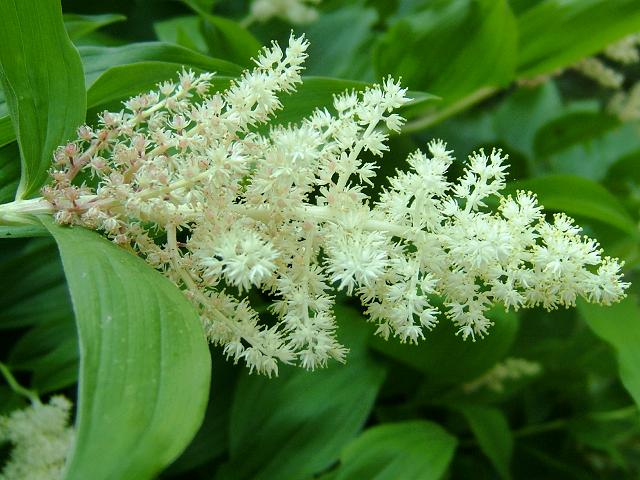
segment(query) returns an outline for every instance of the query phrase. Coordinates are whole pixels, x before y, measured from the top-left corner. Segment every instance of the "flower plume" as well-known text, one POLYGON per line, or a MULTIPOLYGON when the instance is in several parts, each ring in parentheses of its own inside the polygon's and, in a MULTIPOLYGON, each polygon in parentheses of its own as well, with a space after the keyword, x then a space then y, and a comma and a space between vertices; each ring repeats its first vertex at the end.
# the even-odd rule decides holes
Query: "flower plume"
POLYGON ((623 298, 625 287, 617 260, 604 256, 596 241, 583 237, 571 218, 557 213, 549 223, 531 191, 503 197, 507 156, 498 150, 473 152, 460 179, 453 180, 447 175, 454 158, 443 141, 431 141, 425 153, 417 151, 408 156, 408 170, 396 172, 376 203, 369 198, 365 188, 376 175, 377 164, 363 160, 363 151, 381 157, 386 150, 389 131, 399 131, 405 120, 395 111, 410 100, 399 83, 391 78, 358 92, 351 91, 335 96, 332 109, 318 109, 299 124, 261 129, 281 107, 279 93, 292 93, 300 82, 307 41, 292 36, 284 52, 276 43, 259 54, 254 71, 246 72, 223 93, 212 88, 213 74, 181 73, 178 83, 166 82, 153 91, 127 100, 122 111, 102 114, 97 128, 81 127, 78 139, 56 152, 51 185, 43 191, 59 222, 98 229, 118 243, 134 250, 178 285, 199 310, 207 335, 234 361, 244 360, 250 369, 268 375, 277 374, 278 363, 295 363, 312 370, 332 359, 343 361, 348 350, 337 341, 333 307, 337 290, 359 297, 379 335, 417 343, 443 316, 455 323, 462 338, 483 337, 492 326, 485 314, 495 303, 516 309, 539 305, 549 309, 574 305, 578 297, 607 305, 623 298), (274 322, 264 321, 247 298, 250 288, 271 295, 274 322), (500 200, 496 212, 488 208, 491 196, 500 200), (441 309, 435 307, 435 297, 441 298, 441 309))

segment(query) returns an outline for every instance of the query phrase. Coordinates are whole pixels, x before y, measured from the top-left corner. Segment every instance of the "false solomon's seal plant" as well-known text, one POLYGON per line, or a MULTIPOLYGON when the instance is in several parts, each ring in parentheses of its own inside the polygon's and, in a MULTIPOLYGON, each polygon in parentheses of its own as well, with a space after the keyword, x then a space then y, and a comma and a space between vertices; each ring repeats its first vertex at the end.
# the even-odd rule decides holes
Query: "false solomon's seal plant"
POLYGON ((199 310, 209 340, 223 346, 227 356, 262 374, 277 374, 279 363, 294 363, 311 370, 333 360, 344 361, 348 349, 337 341, 333 308, 337 290, 358 296, 382 338, 397 337, 402 342, 418 342, 443 316, 454 323, 463 339, 485 336, 492 324, 485 314, 495 303, 510 308, 574 306, 577 297, 607 305, 621 300, 628 285, 621 280, 621 263, 603 254, 597 242, 582 235, 572 219, 561 213, 547 219, 534 193, 522 191, 503 197, 507 156, 499 150, 472 153, 460 178, 451 181, 447 172, 454 158, 444 142, 436 140, 408 157, 409 170, 396 173, 376 202, 366 192, 378 165, 362 160, 363 151, 380 156, 387 150, 388 132, 398 132, 405 120, 394 111, 409 101, 404 88, 391 77, 360 92, 346 92, 334 98, 333 108, 319 109, 297 125, 267 127, 281 105, 277 94, 292 93, 300 82, 308 42, 292 36, 285 51, 275 44, 258 55, 255 69, 244 74, 224 92, 209 93, 215 76, 184 71, 177 83, 165 82, 156 90, 127 100, 122 111, 102 113, 98 128, 82 126, 77 139, 55 152, 51 186, 43 188, 43 199, 24 202, 23 210, 53 212, 58 223, 78 225, 102 231, 115 242, 135 252, 178 285, 199 310), (262 320, 247 298, 250 289, 259 289, 275 298, 270 308, 278 321, 271 325, 262 320), (492 196, 500 202, 495 212, 487 206, 492 196))

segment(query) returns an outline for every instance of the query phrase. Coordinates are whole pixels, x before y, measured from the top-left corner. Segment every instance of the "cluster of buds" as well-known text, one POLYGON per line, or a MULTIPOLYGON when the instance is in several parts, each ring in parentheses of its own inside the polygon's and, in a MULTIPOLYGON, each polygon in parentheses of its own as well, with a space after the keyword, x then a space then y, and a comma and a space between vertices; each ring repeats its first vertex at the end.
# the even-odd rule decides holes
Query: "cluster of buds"
POLYGON ((53 207, 58 222, 94 228, 133 250, 175 282, 198 308, 209 340, 223 346, 227 356, 267 375, 277 374, 278 363, 295 363, 312 370, 332 359, 343 361, 347 350, 337 339, 333 307, 337 290, 358 296, 379 335, 416 343, 444 316, 454 322, 463 338, 485 336, 492 323, 484 314, 496 303, 515 309, 540 305, 548 309, 573 305, 579 296, 605 305, 620 300, 627 285, 621 281, 620 263, 603 255, 596 241, 582 236, 570 218, 558 213, 549 224, 533 194, 526 192, 504 197, 506 158, 499 150, 471 154, 463 176, 454 182, 446 175, 454 159, 442 141, 430 142, 427 154, 418 151, 408 156, 408 171, 398 171, 375 203, 366 193, 378 165, 363 160, 363 152, 381 156, 387 149, 388 132, 399 132, 404 120, 395 111, 409 101, 403 88, 391 77, 360 92, 346 92, 333 98, 333 111, 318 109, 297 125, 264 127, 281 106, 278 93, 293 91, 299 82, 307 44, 303 38, 291 38, 284 53, 276 43, 263 51, 255 61, 257 65, 221 93, 212 88, 212 75, 183 72, 178 83, 164 83, 155 91, 129 99, 121 112, 102 114, 98 128, 81 127, 78 140, 57 151, 51 185, 42 192, 53 207), (259 290, 273 299, 266 320, 249 300, 249 290, 259 290), (490 196, 501 200, 496 212, 486 207, 490 196), (443 312, 433 305, 437 296, 443 312))

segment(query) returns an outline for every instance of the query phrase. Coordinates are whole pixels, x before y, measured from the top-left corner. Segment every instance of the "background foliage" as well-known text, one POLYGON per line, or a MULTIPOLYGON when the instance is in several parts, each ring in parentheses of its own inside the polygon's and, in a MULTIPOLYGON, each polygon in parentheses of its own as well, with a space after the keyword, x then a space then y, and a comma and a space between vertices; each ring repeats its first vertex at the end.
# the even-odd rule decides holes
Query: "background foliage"
MULTIPOLYGON (((404 167, 405 155, 435 137, 443 138, 460 155, 484 146, 500 146, 511 156, 511 189, 533 189, 547 209, 567 211, 601 242, 608 253, 626 260, 626 278, 634 283, 625 302, 607 309, 583 304, 573 311, 494 312, 495 327, 484 341, 462 342, 448 322, 441 322, 418 347, 375 339, 356 305, 343 301, 336 311, 341 341, 351 348, 348 363, 313 372, 285 367, 277 379, 260 378, 226 362, 212 349, 212 370, 196 314, 177 289, 145 264, 92 232, 68 231, 44 219, 43 224, 1 226, 0 359, 25 384, 43 396, 60 391, 76 399, 78 439, 66 478, 292 479, 637 478, 640 474, 640 321, 639 292, 640 133, 638 121, 622 121, 604 108, 611 93, 571 71, 540 81, 540 76, 554 73, 640 29, 638 0, 599 0, 325 0, 318 21, 293 29, 306 34, 311 43, 306 83, 289 99, 276 122, 295 122, 345 88, 356 88, 389 74, 402 77, 404 83, 422 99, 403 112, 409 119, 403 134, 392 138, 391 151, 381 162, 382 177, 404 167), (538 363, 539 373, 508 381, 499 390, 477 381, 510 357, 538 363)), ((182 67, 218 72, 218 89, 247 66, 262 44, 287 38, 292 26, 278 20, 241 27, 249 2, 216 0, 78 2, 30 1, 0 0, 0 201, 34 197, 45 180, 52 149, 72 136, 79 121, 95 122, 98 111, 118 108, 122 100, 176 74, 182 67)), ((0 414, 22 406, 25 402, 5 385, 0 385, 0 414)), ((628 66, 626 88, 640 78, 638 66, 628 66)))

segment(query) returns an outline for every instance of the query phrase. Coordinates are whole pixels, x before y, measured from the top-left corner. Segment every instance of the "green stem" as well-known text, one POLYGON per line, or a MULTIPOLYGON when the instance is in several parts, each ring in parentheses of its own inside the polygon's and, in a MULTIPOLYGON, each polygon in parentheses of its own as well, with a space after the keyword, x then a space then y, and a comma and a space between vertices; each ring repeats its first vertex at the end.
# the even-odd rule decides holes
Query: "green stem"
POLYGON ((570 419, 558 419, 556 420, 540 424, 536 424, 524 427, 518 430, 513 431, 513 436, 517 438, 540 434, 555 430, 561 429, 568 425, 570 419))
POLYGON ((47 213, 53 213, 53 208, 51 204, 39 196, 38 198, 26 200, 16 200, 12 202, 0 205, 0 224, 10 224, 14 223, 27 224, 33 223, 29 217, 31 215, 35 215, 47 213))
POLYGON ((28 389, 20 385, 13 375, 10 370, 4 363, 0 362, 0 373, 2 373, 10 388, 16 393, 29 399, 33 403, 39 403, 40 400, 36 392, 28 389))
MULTIPOLYGON (((548 422, 524 427, 518 430, 513 431, 514 437, 522 437, 544 433, 555 430, 561 429, 567 426, 573 419, 569 418, 563 418, 548 422)), ((591 420, 600 422, 614 421, 623 419, 638 414, 638 409, 636 405, 630 405, 625 407, 609 411, 595 412, 591 412, 585 416, 591 420)))

